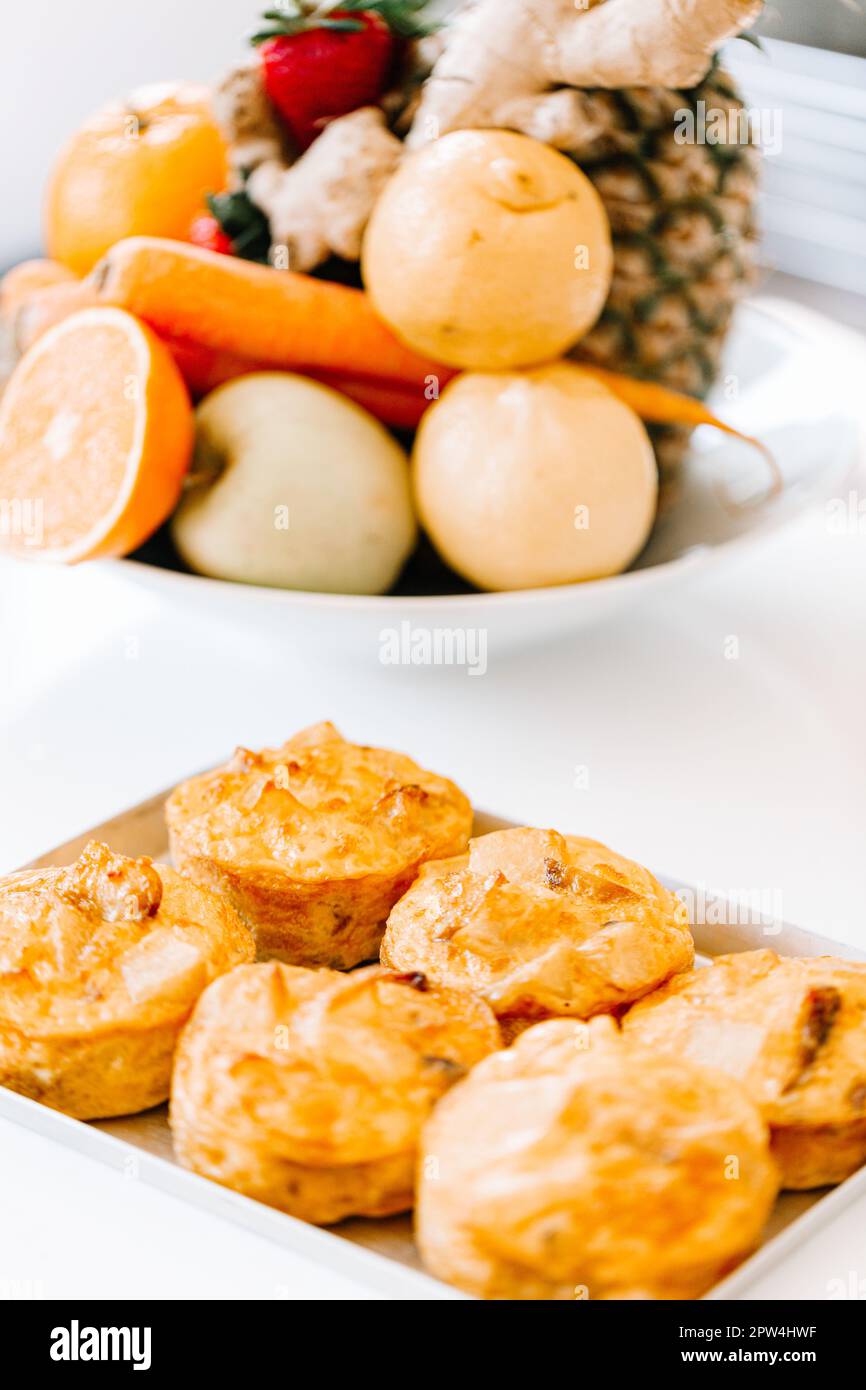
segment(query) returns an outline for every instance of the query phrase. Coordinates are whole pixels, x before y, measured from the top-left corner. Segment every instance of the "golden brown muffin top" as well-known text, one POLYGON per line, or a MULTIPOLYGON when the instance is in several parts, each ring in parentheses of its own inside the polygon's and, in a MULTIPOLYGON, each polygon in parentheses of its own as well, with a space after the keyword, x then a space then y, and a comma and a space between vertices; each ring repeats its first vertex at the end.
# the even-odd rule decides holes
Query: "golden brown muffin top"
POLYGON ((465 795, 450 781, 424 770, 403 754, 348 743, 330 723, 321 723, 298 733, 280 748, 253 752, 240 747, 228 765, 181 784, 168 800, 166 811, 172 833, 181 836, 186 856, 202 855, 227 864, 277 866, 296 879, 314 882, 399 871, 440 846, 469 838, 473 813, 465 795))
POLYGON ((438 1161, 439 1180, 426 1185, 420 1214, 434 1244, 449 1230, 458 1246, 464 1232, 479 1253, 513 1275, 521 1297, 546 1297, 545 1288, 587 1287, 589 1298, 694 1297, 716 1280, 719 1264, 755 1242, 777 1194, 777 1172, 769 1155, 767 1127, 742 1087, 720 1073, 628 1044, 609 1017, 585 1023, 557 1019, 530 1027, 512 1047, 485 1060, 437 1106, 423 1133, 422 1156, 438 1161))
POLYGON ((72 866, 18 872, 0 880, 0 1025, 31 1035, 81 1035, 127 1023, 142 1026, 185 1015, 202 989, 216 974, 255 956, 252 936, 228 904, 146 857, 130 859, 92 840, 72 866))
POLYGON ((645 1045, 685 1055, 742 1079, 772 1125, 843 1124, 866 1119, 866 964, 831 957, 785 958, 767 949, 720 956, 710 965, 678 977, 630 1011, 623 1024, 630 1035, 645 1045))
POLYGON ((382 948, 382 962, 395 968, 427 970, 436 981, 479 991, 500 1015, 546 1016, 570 1011, 584 1017, 635 999, 693 962, 694 948, 683 904, 644 868, 594 841, 547 830, 519 828, 490 833, 470 841, 468 854, 424 865, 416 882, 391 911, 382 948))
POLYGON ((430 987, 422 976, 402 977, 372 966, 348 974, 268 963, 236 969, 204 992, 183 1034, 177 1058, 172 1104, 196 1108, 196 1129, 205 1136, 209 1129, 267 1149, 286 1160, 307 1165, 363 1163, 412 1150, 433 1103, 458 1078, 501 1043, 498 1027, 487 1005, 467 994, 430 987))

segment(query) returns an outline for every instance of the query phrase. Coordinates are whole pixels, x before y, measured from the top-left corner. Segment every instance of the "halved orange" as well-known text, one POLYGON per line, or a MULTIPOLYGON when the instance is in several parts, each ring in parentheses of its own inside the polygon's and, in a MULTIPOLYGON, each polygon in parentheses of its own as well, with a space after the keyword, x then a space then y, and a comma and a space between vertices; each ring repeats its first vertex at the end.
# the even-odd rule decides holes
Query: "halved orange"
POLYGON ((92 558, 127 554, 138 546, 166 519, 176 505, 193 446, 193 415, 186 386, 169 352, 150 330, 127 312, 114 308, 93 308, 79 311, 47 331, 18 363, 0 403, 0 545, 21 555, 70 563, 92 558))

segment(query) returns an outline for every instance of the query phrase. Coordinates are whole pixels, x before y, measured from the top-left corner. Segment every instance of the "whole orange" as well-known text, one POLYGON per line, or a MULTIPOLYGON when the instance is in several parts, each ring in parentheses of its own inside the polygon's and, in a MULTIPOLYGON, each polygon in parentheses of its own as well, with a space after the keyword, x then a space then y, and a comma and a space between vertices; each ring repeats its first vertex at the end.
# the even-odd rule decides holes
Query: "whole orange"
POLYGON ((176 83, 150 86, 133 92, 125 102, 114 103, 98 111, 74 134, 58 158, 49 183, 45 207, 45 240, 48 254, 78 274, 85 275, 116 241, 137 234, 186 239, 192 217, 200 210, 206 194, 223 190, 227 173, 225 144, 211 114, 208 89, 195 83, 176 83))

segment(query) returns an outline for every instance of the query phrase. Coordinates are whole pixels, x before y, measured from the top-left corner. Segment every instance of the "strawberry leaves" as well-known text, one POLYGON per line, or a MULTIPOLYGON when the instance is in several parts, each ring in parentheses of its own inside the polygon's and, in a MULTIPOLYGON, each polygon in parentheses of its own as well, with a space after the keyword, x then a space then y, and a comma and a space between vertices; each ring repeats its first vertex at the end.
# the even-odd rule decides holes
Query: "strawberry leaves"
POLYGON ((366 10, 380 15, 393 33, 404 39, 420 38, 432 33, 439 27, 439 23, 430 19, 424 20, 422 16, 428 5, 428 0, 372 0, 372 4, 364 0, 345 0, 340 6, 341 10, 356 11, 366 10))
POLYGON ((331 17, 313 10, 305 11, 300 4, 287 5, 285 11, 266 11, 262 17, 270 22, 269 27, 258 31, 251 36, 250 43, 255 47, 273 38, 288 37, 314 29, 323 29, 338 32, 360 32, 364 27, 361 21, 346 17, 331 17))
POLYGON ((260 263, 267 263, 271 240, 268 221, 260 209, 253 204, 244 191, 231 192, 208 196, 206 201, 210 212, 231 244, 233 252, 238 257, 260 263))
POLYGON ((359 33, 365 28, 361 14, 377 14, 395 35, 404 39, 419 38, 431 33, 438 27, 436 23, 425 21, 418 16, 427 8, 428 0, 333 0, 316 3, 312 0, 286 0, 279 8, 266 11, 262 17, 269 24, 251 35, 250 41, 255 47, 275 38, 288 37, 315 29, 321 29, 345 33, 359 33), (359 18, 353 18, 353 13, 357 13, 359 18))

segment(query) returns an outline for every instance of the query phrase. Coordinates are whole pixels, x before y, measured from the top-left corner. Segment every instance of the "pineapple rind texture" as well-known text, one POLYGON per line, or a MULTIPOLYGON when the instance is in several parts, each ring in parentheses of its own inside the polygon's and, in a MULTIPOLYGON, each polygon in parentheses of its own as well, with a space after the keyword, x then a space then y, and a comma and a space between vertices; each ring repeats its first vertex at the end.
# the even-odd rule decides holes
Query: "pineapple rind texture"
MULTIPOLYGON (((755 144, 679 144, 674 137, 677 112, 703 101, 708 110, 740 111, 744 104, 725 74, 715 68, 697 88, 681 92, 653 89, 584 92, 587 127, 595 132, 585 147, 568 151, 595 185, 607 209, 614 237, 615 269, 609 299, 599 321, 574 352, 574 357, 703 397, 715 379, 735 305, 755 281, 757 240, 754 211, 760 156, 755 144)), ((663 480, 676 471, 687 449, 690 429, 663 426, 651 431, 663 480)))

